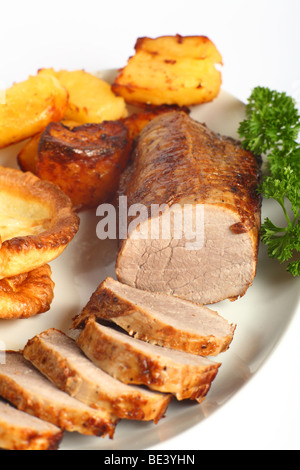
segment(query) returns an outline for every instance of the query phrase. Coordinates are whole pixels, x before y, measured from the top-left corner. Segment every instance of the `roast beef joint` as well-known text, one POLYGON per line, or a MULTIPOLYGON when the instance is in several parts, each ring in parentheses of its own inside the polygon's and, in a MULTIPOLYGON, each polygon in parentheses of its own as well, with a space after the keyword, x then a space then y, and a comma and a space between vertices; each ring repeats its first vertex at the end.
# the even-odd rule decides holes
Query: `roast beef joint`
POLYGON ((140 133, 129 165, 121 177, 119 199, 125 196, 129 210, 137 205, 147 208, 143 219, 139 217, 139 223, 135 225, 133 217, 128 217, 127 236, 120 240, 116 266, 116 274, 119 281, 132 287, 153 292, 169 294, 204 305, 218 302, 225 299, 236 299, 244 294, 252 283, 256 273, 260 224, 261 198, 257 190, 260 179, 260 162, 251 152, 244 150, 238 141, 215 133, 182 111, 171 111, 153 119, 140 133), (159 237, 142 235, 151 233, 148 226, 164 227, 163 218, 167 216, 171 212, 170 235, 159 237), (178 212, 190 207, 192 226, 187 224, 180 237, 177 232, 178 212), (153 216, 153 207, 165 208, 153 216), (197 234, 194 242, 189 238, 192 233, 197 234), (197 214, 200 221, 197 228, 197 214))

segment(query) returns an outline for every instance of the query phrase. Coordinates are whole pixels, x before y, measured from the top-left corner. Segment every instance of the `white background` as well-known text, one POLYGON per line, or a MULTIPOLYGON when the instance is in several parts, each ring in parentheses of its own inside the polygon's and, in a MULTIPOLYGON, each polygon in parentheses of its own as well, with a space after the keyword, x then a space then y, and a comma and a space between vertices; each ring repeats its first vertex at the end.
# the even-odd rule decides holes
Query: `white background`
MULTIPOLYGON (((70 69, 82 68, 93 70, 123 66, 132 53, 136 38, 142 36, 155 36, 178 33, 182 35, 207 35, 217 46, 223 57, 223 88, 245 101, 255 85, 267 86, 291 93, 298 99, 300 95, 300 0, 294 0, 196 0, 154 0, 145 2, 129 0, 97 1, 88 0, 14 1, 0 1, 0 82, 5 86, 25 78, 41 67, 64 68, 66 63, 70 69)), ((300 311, 298 311, 279 345, 254 378, 225 406, 198 426, 155 448, 157 449, 300 449, 300 354, 299 349, 300 311)))

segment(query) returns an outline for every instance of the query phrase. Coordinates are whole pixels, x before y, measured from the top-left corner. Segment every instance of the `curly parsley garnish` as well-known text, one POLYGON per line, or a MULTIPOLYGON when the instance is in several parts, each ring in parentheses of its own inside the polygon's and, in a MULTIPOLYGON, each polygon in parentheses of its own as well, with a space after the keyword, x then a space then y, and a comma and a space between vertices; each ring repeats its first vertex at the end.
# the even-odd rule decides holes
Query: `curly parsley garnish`
POLYGON ((300 276, 300 261, 299 257, 300 249, 300 146, 298 140, 300 125, 300 116, 293 98, 288 95, 262 87, 256 87, 250 95, 246 109, 246 119, 240 123, 238 131, 241 138, 243 147, 258 155, 266 155, 267 172, 259 189, 260 193, 267 199, 274 199, 281 206, 286 222, 283 227, 278 227, 268 217, 264 221, 261 228, 261 240, 266 245, 269 256, 278 259, 281 263, 288 262, 287 269, 293 276, 300 276))

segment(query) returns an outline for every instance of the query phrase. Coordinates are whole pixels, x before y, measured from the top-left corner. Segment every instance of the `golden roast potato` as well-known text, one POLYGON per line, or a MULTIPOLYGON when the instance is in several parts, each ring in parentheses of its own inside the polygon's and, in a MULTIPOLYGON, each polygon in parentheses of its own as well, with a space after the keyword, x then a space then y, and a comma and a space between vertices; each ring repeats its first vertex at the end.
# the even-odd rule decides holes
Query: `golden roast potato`
POLYGON ((2 242, 0 250, 0 279, 14 276, 31 271, 46 264, 61 254, 72 240, 79 229, 79 217, 74 211, 70 199, 56 186, 48 182, 41 180, 30 172, 24 173, 22 171, 9 168, 0 167, 0 234, 2 242))
POLYGON ((59 80, 62 86, 68 91, 69 97, 69 101, 65 115, 65 119, 75 121, 82 124, 87 123, 99 123, 105 120, 116 120, 127 115, 126 103, 122 97, 117 97, 113 92, 110 84, 94 75, 82 70, 69 71, 65 70, 56 71, 51 68, 47 69, 42 69, 38 72, 40 76, 45 76, 49 75, 54 77, 59 80))
POLYGON ((15 84, 10 88, 5 91, 5 102, 0 105, 0 148, 2 148, 30 137, 42 131, 46 127, 48 123, 61 120, 64 116, 68 105, 68 93, 57 78, 53 76, 45 74, 45 75, 30 76, 27 80, 15 84))
POLYGON ((178 35, 174 36, 164 36, 154 39, 146 37, 139 38, 135 45, 135 54, 129 58, 127 65, 119 72, 112 86, 112 90, 118 95, 123 97, 127 103, 138 105, 143 104, 159 105, 166 104, 170 105, 189 106, 206 102, 213 100, 218 95, 221 84, 221 72, 217 69, 216 64, 222 64, 222 57, 213 43, 206 36, 188 36, 184 37, 178 35))
POLYGON ((27 318, 45 312, 49 310, 54 297, 54 283, 51 278, 52 272, 49 265, 45 265, 32 271, 8 278, 0 280, 0 319, 16 319, 27 318))

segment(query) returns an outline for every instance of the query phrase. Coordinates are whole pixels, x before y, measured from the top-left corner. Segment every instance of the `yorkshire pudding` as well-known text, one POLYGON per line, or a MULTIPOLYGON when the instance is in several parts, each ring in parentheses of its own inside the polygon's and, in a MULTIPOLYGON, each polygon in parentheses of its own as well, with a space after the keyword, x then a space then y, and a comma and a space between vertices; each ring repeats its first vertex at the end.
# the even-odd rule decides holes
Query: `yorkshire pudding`
POLYGON ((15 319, 28 318, 37 314, 43 313, 49 310, 54 296, 54 283, 51 278, 52 271, 49 265, 45 265, 28 273, 24 273, 13 277, 0 280, 0 319, 15 319))
POLYGON ((62 253, 79 229, 79 217, 74 211, 70 199, 54 184, 41 180, 35 175, 17 170, 0 166, 0 235, 2 242, 0 249, 0 279, 10 277, 31 271, 44 265, 56 258, 62 253))

